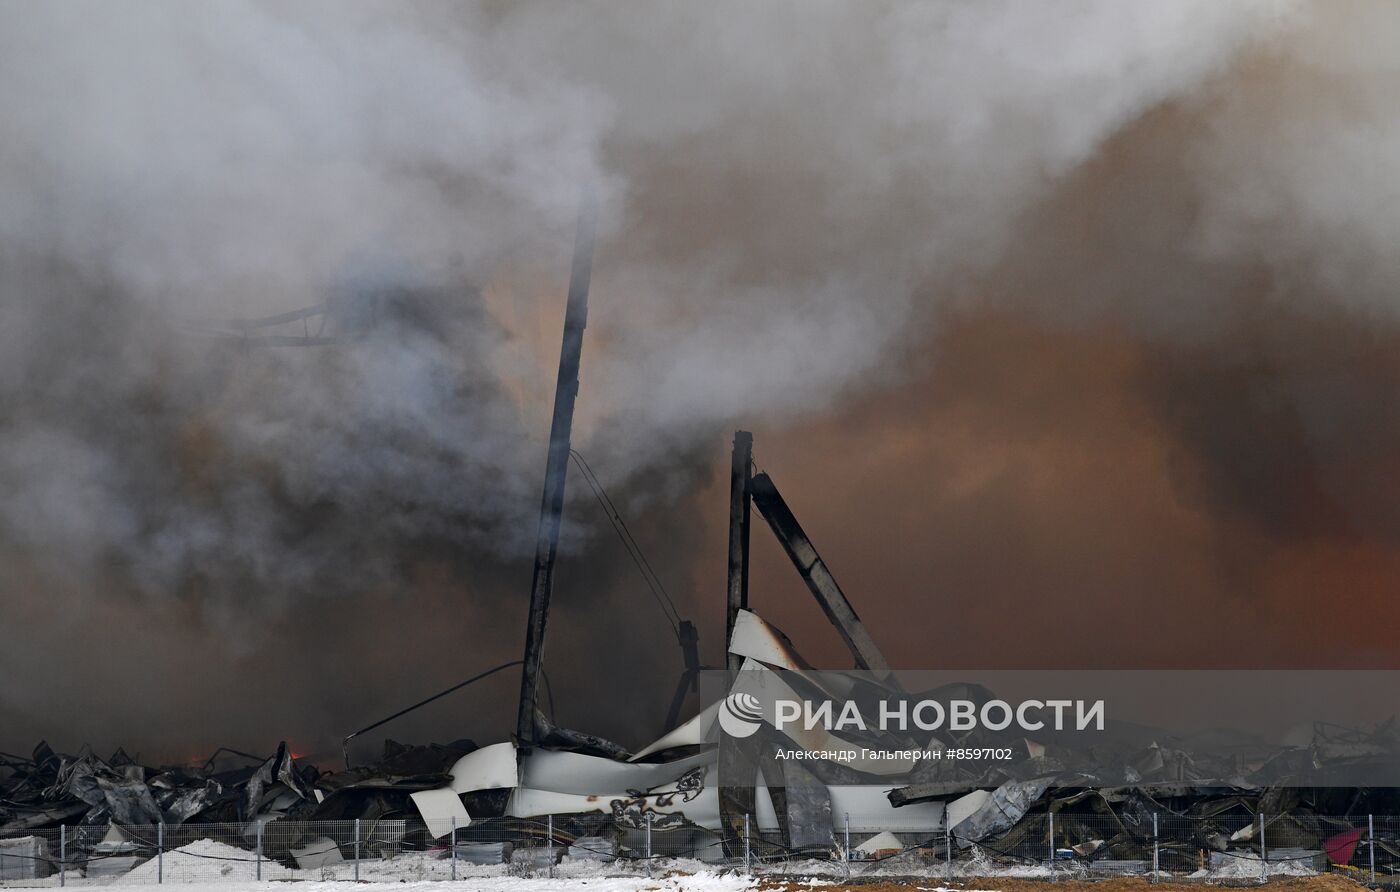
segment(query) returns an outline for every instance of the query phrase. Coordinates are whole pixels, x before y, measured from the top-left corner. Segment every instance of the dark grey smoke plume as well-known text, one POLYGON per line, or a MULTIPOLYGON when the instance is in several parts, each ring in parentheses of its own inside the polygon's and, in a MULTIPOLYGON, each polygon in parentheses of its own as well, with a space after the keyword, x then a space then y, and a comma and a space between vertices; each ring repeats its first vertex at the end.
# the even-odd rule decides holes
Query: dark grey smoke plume
MULTIPOLYGON (((1086 432, 1081 406, 1009 402, 990 363, 1005 335, 985 338, 986 355, 959 353, 949 337, 999 318, 1009 330, 1088 334, 1149 358, 1122 382, 1123 404, 1161 420, 1150 437, 1219 461, 1187 462, 1178 495, 1204 514, 1329 525, 1278 486, 1313 466, 1351 506, 1366 488, 1330 474, 1350 460, 1339 405, 1377 379, 1343 375, 1329 392, 1303 363, 1288 387, 1268 366, 1221 360, 1251 328, 1247 309, 1286 306, 1296 318, 1367 314, 1390 327, 1397 228, 1396 13, 1379 7, 1308 3, 702 4, 661 12, 647 4, 130 3, 0 4, 0 597, 0 748, 48 735, 63 744, 123 742, 174 757, 214 742, 256 747, 287 734, 318 750, 360 722, 517 653, 572 224, 583 184, 599 190, 604 208, 576 442, 624 505, 717 660, 719 498, 710 474, 734 425, 761 428, 760 453, 775 472, 799 445, 833 466, 811 431, 869 405, 864 444, 886 443, 891 466, 924 467, 930 449, 952 467, 1043 426, 1086 432), (192 335, 192 321, 255 317, 328 301, 342 344, 311 349, 253 346, 192 335), (1010 425, 950 424, 945 401, 960 391, 1010 425), (1240 480, 1233 452, 1271 454, 1255 477, 1240 480), (941 363, 967 380, 925 377, 941 363)), ((550 649, 563 720, 634 743, 658 729, 628 716, 666 701, 678 661, 667 630, 575 484, 550 649)), ((501 735, 513 694, 510 682, 404 729, 403 736, 501 735)), ((847 555, 848 576, 885 580, 864 596, 880 634, 918 597, 896 559, 873 547, 847 555)), ((980 504, 988 525, 959 554, 996 554, 1009 523, 1056 524, 1019 500, 1036 481, 1007 479, 980 504)), ((882 510, 848 500, 817 466, 790 478, 831 538, 882 510)), ((904 520, 936 531, 968 509, 924 496, 904 520)), ((1021 580, 1075 599, 1083 581, 1066 561, 1021 580)), ((976 495, 1002 478, 969 468, 928 485, 976 495)), ((1009 567, 992 557, 951 571, 976 580, 1009 567)), ((915 642, 893 643, 907 664, 927 659, 915 642)))

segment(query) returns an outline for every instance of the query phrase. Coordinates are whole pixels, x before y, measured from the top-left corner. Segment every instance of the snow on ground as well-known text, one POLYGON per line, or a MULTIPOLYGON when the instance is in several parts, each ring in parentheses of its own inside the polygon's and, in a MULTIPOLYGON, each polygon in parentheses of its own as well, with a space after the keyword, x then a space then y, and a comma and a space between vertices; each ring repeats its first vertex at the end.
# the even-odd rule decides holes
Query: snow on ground
MULTIPOLYGON (((944 892, 942 864, 928 863, 913 852, 880 861, 847 863, 816 859, 778 864, 752 864, 758 877, 746 876, 741 869, 722 870, 703 862, 685 859, 660 859, 653 867, 654 878, 648 877, 645 863, 564 858, 550 878, 542 865, 529 869, 520 864, 474 865, 458 859, 454 874, 452 862, 433 852, 406 852, 392 858, 360 860, 358 877, 361 881, 390 882, 406 892, 652 892, 755 892, 760 882, 769 890, 785 888, 797 892, 803 887, 879 878, 906 881, 923 892, 944 892)), ((259 882, 258 865, 247 850, 205 839, 165 853, 162 866, 150 859, 123 876, 83 878, 76 870, 68 873, 67 886, 119 885, 128 892, 164 892, 157 884, 158 869, 166 887, 177 887, 178 892, 286 892, 288 880, 297 880, 296 892, 342 892, 356 876, 354 862, 341 862, 323 868, 295 870, 263 858, 259 882)), ((955 879, 1050 879, 1047 865, 997 863, 976 849, 954 866, 955 879)), ((1258 878, 1259 861, 1239 859, 1214 870, 1197 872, 1188 878, 1212 881, 1258 878)), ((1271 876, 1304 876, 1315 872, 1301 861, 1270 862, 1271 876)), ((2 882, 4 889, 59 886, 57 875, 42 880, 2 882)), ((1071 865, 1057 866, 1056 874, 1072 879, 1079 875, 1071 865)))
MULTIPOLYGON (((1222 880, 1257 880, 1260 876, 1260 862, 1257 858, 1236 858, 1219 867, 1200 870, 1188 875, 1187 879, 1222 880)), ((1268 875, 1272 877, 1305 876, 1317 875, 1317 871, 1306 861, 1290 860, 1268 862, 1268 875)))
MULTIPOLYGON (((634 877, 595 877, 588 879, 573 877, 516 877, 503 875, 471 877, 469 883, 438 881, 398 883, 394 888, 400 892, 502 892, 741 892, 752 888, 756 881, 743 875, 703 872, 694 874, 648 877, 644 874, 634 877)), ((288 892, 287 884, 266 880, 262 882, 224 879, 180 884, 179 892, 288 892)), ((295 885, 296 892, 344 892, 351 887, 341 881, 309 881, 295 885)), ((168 885, 158 887, 153 880, 148 884, 122 884, 130 892, 168 892, 168 885)))
MULTIPOLYGON (((475 865, 458 860, 455 867, 456 884, 452 883, 453 864, 436 853, 408 852, 392 858, 360 860, 358 874, 360 881, 393 882, 398 889, 431 892, 548 892, 567 889, 573 892, 743 892, 755 886, 755 879, 734 871, 717 871, 714 866, 687 859, 666 859, 656 862, 650 879, 644 862, 603 862, 591 859, 564 859, 548 877, 546 867, 527 868, 520 864, 475 865)), ((127 892, 156 892, 173 888, 181 892, 286 892, 288 880, 297 880, 296 892, 311 892, 318 889, 343 891, 357 876, 355 862, 347 861, 321 868, 294 870, 270 859, 261 860, 261 881, 257 880, 259 865, 247 850, 205 839, 165 853, 162 865, 152 858, 124 875, 86 878, 75 869, 68 872, 65 885, 89 887, 115 885, 127 892)), ((58 875, 43 879, 0 882, 4 890, 59 886, 58 875)))
MULTIPOLYGON (((155 885, 159 876, 166 883, 188 883, 203 880, 256 880, 258 868, 255 858, 246 850, 212 840, 203 839, 165 853, 162 865, 152 858, 112 882, 123 885, 155 885)), ((261 866, 262 880, 282 880, 294 878, 294 872, 274 861, 263 859, 261 866)))

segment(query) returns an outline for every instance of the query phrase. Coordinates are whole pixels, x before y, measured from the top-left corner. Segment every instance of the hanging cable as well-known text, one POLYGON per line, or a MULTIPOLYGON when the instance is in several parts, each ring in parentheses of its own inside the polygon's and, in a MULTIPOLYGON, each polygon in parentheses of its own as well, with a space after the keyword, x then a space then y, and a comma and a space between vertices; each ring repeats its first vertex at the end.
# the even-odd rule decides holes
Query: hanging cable
MULTIPOLYGON (((512 660, 475 675, 463 681, 375 722, 348 735, 342 741, 342 753, 348 771, 350 767, 348 748, 351 739, 376 728, 471 684, 491 676, 507 668, 521 664, 523 660, 512 660)), ((550 698, 552 702, 552 692, 550 698)))
POLYGON ((680 638, 680 614, 664 585, 656 574, 609 496, 589 464, 577 450, 571 449, 570 454, 579 470, 582 477, 594 494, 628 553, 666 617, 678 639, 680 638))

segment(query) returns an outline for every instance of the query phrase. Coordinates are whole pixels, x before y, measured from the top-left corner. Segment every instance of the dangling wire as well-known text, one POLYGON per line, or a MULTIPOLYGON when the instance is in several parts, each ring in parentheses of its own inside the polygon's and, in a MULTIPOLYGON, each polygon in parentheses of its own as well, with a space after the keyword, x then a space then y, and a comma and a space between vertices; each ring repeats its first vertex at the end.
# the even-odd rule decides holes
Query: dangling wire
POLYGON ((601 483, 584 457, 577 450, 571 449, 570 454, 582 477, 594 494, 628 553, 666 617, 678 639, 680 639, 680 614, 668 592, 655 572, 601 483))

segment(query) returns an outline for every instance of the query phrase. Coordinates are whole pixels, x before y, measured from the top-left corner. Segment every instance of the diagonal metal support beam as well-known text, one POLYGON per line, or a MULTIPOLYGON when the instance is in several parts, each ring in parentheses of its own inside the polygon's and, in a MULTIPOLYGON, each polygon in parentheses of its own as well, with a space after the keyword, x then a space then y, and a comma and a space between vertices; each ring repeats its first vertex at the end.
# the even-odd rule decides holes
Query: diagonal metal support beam
POLYGON ((859 668, 885 674, 890 672, 889 665, 813 545, 767 474, 761 473, 750 478, 749 489, 753 504, 764 517, 830 621, 851 651, 859 668))

